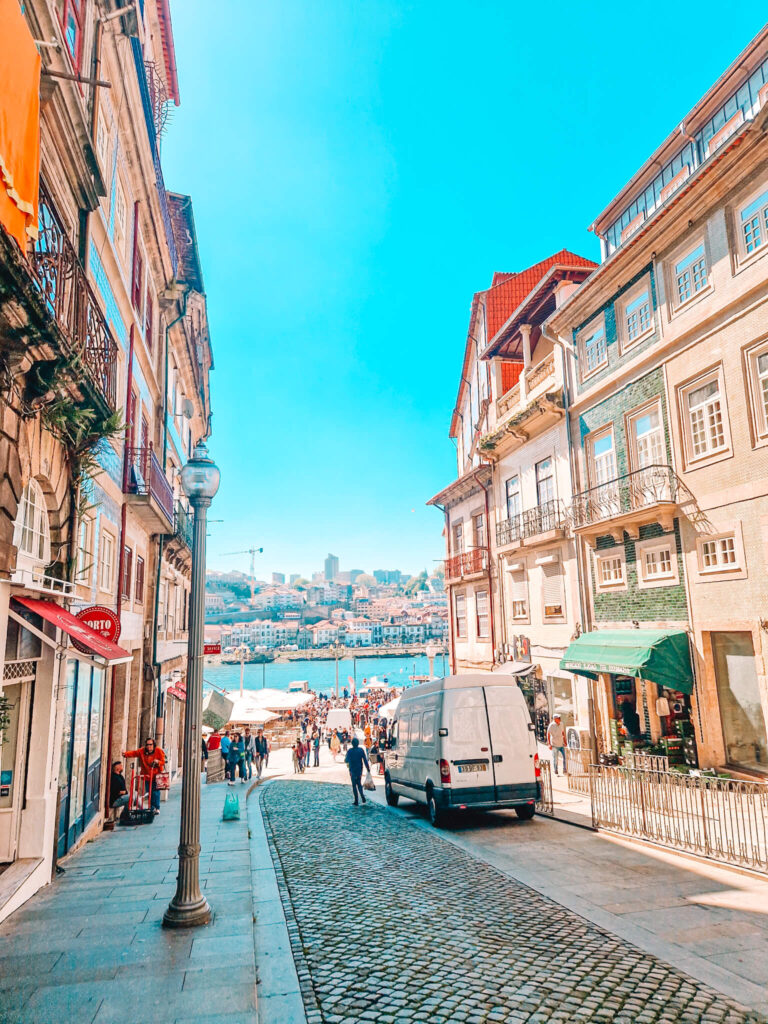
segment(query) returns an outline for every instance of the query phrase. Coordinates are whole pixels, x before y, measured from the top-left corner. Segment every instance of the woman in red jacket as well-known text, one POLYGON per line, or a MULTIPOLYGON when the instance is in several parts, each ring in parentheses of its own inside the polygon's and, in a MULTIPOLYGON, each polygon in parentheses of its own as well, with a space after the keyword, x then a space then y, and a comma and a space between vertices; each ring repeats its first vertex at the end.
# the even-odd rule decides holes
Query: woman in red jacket
POLYGON ((143 748, 123 752, 124 758, 135 757, 139 759, 141 776, 148 781, 147 786, 151 786, 151 803, 154 814, 159 814, 160 793, 155 784, 156 776, 165 770, 165 755, 162 749, 156 746, 154 739, 147 737, 143 748))

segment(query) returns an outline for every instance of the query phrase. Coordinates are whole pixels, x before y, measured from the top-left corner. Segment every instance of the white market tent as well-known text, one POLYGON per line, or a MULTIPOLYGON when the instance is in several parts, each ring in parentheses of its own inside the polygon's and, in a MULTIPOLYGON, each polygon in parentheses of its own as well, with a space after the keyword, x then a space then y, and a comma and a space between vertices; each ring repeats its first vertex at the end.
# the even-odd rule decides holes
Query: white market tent
MULTIPOLYGON (((244 691, 242 700, 255 709, 260 709, 267 712, 279 712, 292 711, 312 702, 315 698, 314 694, 303 692, 290 692, 269 688, 244 691)), ((239 690, 227 693, 228 698, 237 705, 241 700, 239 690)), ((230 719, 234 721, 240 720, 234 710, 230 719)))
POLYGON ((246 693, 242 699, 238 696, 234 698, 232 710, 229 721, 233 723, 239 723, 260 726, 279 717, 278 713, 257 706, 246 693))
POLYGON ((380 718, 385 717, 388 723, 391 722, 398 708, 400 698, 399 696, 379 707, 378 714, 380 718))

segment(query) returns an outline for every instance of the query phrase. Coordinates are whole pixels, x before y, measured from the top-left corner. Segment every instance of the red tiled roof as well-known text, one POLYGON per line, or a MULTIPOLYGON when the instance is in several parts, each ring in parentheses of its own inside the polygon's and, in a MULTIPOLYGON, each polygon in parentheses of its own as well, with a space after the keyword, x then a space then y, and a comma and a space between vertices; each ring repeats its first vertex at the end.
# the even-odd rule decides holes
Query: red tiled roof
POLYGON ((564 249, 519 273, 511 274, 494 274, 492 285, 486 294, 487 341, 492 340, 523 300, 534 288, 552 266, 559 265, 588 268, 595 268, 598 264, 564 249))

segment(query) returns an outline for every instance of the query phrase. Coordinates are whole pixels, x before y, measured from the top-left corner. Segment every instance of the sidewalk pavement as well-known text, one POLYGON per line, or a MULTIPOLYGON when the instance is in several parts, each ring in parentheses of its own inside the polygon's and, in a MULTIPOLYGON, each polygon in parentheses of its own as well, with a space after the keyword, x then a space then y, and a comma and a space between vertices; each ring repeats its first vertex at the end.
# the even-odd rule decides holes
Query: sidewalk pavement
POLYGON ((203 1024, 257 1024, 251 868, 244 785, 236 787, 241 807, 241 821, 221 822, 226 785, 202 786, 200 884, 215 913, 210 926, 170 931, 161 927, 162 916, 176 887, 180 786, 174 786, 152 825, 118 828, 102 835, 62 862, 66 872, 0 925, 0 1023, 5 1024, 203 1024))

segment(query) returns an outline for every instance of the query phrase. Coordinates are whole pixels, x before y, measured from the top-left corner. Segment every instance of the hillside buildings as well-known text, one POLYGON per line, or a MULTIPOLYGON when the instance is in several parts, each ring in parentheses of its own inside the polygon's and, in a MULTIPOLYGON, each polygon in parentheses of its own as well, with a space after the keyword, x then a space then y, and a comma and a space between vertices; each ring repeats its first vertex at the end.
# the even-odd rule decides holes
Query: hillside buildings
POLYGON ((651 750, 688 765, 725 766, 744 775, 768 773, 766 632, 768 533, 768 387, 768 275, 764 259, 768 249, 768 31, 763 29, 591 226, 601 241, 601 266, 563 252, 516 275, 495 275, 490 289, 475 296, 452 431, 458 446, 458 479, 431 500, 445 513, 452 656, 456 671, 512 669, 529 692, 540 734, 555 709, 574 730, 573 741, 600 751, 651 750))
POLYGON ((102 826, 110 755, 155 734, 177 769, 183 711, 190 560, 190 518, 179 483, 179 471, 197 440, 210 433, 208 377, 212 364, 204 289, 190 198, 165 189, 158 145, 169 105, 180 102, 168 3, 148 0, 116 16, 114 3, 67 4, 30 0, 0 7, 0 63, 18 88, 0 90, 0 151, 8 165, 0 185, 0 345, 2 429, 0 433, 0 621, 2 692, 8 715, 0 751, 0 862, 7 865, 1 918, 50 879, 53 865, 102 826))

